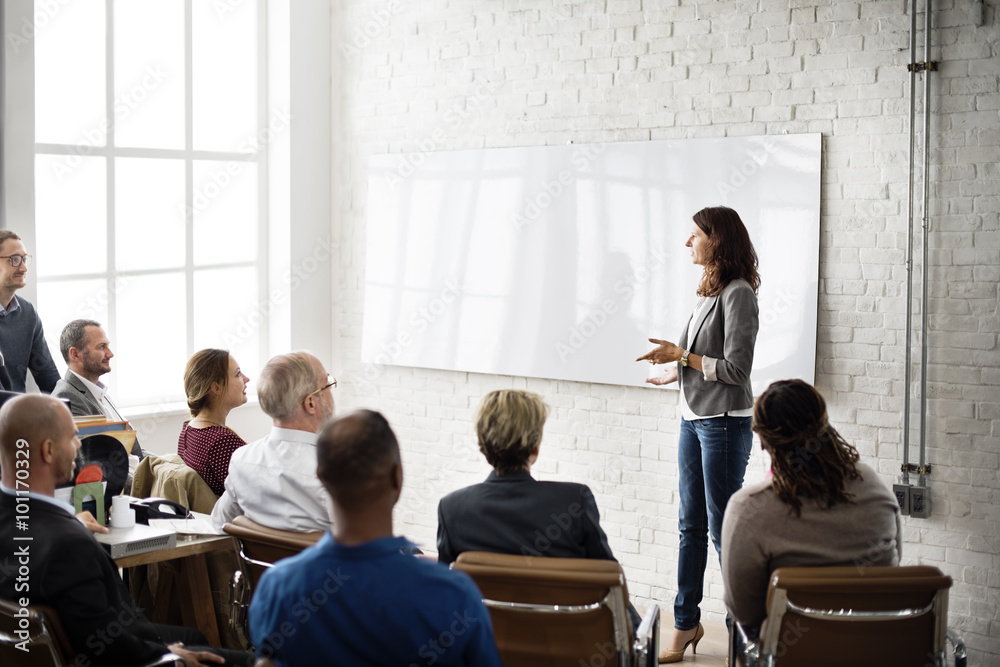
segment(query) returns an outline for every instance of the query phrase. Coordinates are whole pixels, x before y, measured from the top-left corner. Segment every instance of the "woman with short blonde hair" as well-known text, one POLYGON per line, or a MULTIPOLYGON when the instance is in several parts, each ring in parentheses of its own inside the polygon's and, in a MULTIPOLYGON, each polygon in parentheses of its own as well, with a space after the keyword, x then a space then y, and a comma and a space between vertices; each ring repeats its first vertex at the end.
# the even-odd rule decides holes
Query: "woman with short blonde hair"
POLYGON ((500 390, 489 393, 483 400, 478 411, 476 430, 480 450, 499 475, 521 470, 534 461, 541 441, 543 428, 548 415, 548 408, 539 394, 517 390, 500 390))
MULTIPOLYGON (((541 395, 523 390, 506 389, 489 392, 480 403, 475 426, 479 448, 493 469, 485 481, 448 494, 439 502, 437 543, 440 562, 451 563, 465 550, 540 557, 585 558, 616 560, 600 525, 596 501, 589 487, 579 483, 535 480, 530 471, 539 455, 543 431, 549 410, 541 395)), ((630 604, 630 617, 635 628, 641 619, 630 604)))

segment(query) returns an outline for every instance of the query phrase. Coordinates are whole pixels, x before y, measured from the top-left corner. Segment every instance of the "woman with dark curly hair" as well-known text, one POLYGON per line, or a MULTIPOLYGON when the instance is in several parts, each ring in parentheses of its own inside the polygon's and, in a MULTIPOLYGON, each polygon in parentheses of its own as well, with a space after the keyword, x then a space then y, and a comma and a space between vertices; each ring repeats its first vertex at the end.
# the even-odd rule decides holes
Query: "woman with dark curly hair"
POLYGON ((893 494, 870 467, 860 462, 858 452, 829 423, 824 398, 810 385, 800 380, 775 381, 756 401, 752 425, 771 461, 771 478, 735 493, 728 504, 723 525, 722 571, 725 585, 724 599, 732 617, 753 633, 765 619, 768 579, 775 568, 795 566, 891 566, 900 563, 902 544, 898 504, 893 494))
POLYGON ((661 663, 682 661, 687 646, 693 644, 693 651, 704 634, 700 613, 708 551, 709 533, 718 554, 721 549, 722 520, 729 497, 741 488, 752 445, 750 426, 753 401, 750 377, 758 328, 757 290, 760 284, 757 255, 739 213, 725 206, 701 209, 693 217, 694 224, 686 246, 691 249, 692 262, 704 268, 697 294, 700 298, 677 344, 653 338, 649 339, 659 347, 638 358, 654 364, 671 364, 663 375, 646 381, 659 386, 679 381, 681 421, 678 448, 679 500, 679 551, 677 569, 677 592, 674 605, 674 633, 666 640, 658 658, 661 663))

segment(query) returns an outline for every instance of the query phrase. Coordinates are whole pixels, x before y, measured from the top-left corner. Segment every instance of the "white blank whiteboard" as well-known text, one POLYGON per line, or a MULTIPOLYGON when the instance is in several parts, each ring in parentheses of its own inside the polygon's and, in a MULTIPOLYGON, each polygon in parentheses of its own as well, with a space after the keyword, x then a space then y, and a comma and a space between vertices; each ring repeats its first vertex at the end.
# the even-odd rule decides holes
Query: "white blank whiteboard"
POLYGON ((760 323, 752 375, 756 395, 777 378, 814 379, 817 313, 821 134, 656 141, 381 155, 370 158, 368 201, 367 255, 362 356, 368 375, 383 364, 625 385, 641 385, 656 369, 633 360, 651 348, 648 336, 677 341, 697 301, 695 291, 701 272, 685 246, 696 210, 722 204, 736 209, 745 223, 760 258, 760 323))

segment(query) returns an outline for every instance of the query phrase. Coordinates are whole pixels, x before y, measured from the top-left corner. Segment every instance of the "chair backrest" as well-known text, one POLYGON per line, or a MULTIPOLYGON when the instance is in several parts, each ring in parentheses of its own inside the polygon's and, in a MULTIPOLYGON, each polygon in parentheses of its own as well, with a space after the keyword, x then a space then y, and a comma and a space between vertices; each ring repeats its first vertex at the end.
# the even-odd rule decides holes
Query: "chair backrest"
POLYGON ((65 656, 71 656, 75 654, 54 609, 40 605, 32 605, 23 609, 11 601, 0 600, 0 664, 12 667, 58 667, 67 663, 65 656))
POLYGON ((323 531, 305 533, 280 530, 261 525, 243 516, 237 516, 232 523, 225 524, 223 530, 237 539, 240 564, 252 588, 256 586, 263 572, 281 559, 298 554, 302 550, 315 544, 323 534, 323 531))
POLYGON ((477 552, 463 552, 451 567, 469 574, 481 590, 484 602, 490 613, 497 645, 504 664, 528 667, 535 665, 579 667, 580 664, 625 665, 630 663, 631 630, 627 610, 627 596, 623 571, 617 562, 592 559, 528 558, 523 556, 477 552))
POLYGON ((944 657, 949 589, 953 581, 934 566, 909 566, 905 567, 837 567, 779 568, 772 573, 768 592, 767 621, 760 638, 761 664, 819 667, 827 665, 892 665, 896 667, 935 664, 944 657))

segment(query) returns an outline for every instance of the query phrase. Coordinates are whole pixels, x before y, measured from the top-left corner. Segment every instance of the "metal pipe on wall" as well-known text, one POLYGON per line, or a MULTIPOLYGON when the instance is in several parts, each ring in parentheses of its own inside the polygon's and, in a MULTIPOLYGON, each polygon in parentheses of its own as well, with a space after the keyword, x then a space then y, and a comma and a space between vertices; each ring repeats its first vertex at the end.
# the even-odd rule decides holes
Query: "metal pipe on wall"
POLYGON ((925 473, 926 467, 926 419, 927 375, 929 317, 928 312, 928 293, 929 277, 928 273, 929 243, 929 171, 930 93, 930 73, 933 69, 931 57, 931 30, 932 0, 925 0, 924 68, 923 131, 923 148, 924 158, 922 180, 923 184, 922 225, 923 232, 922 239, 922 299, 921 303, 922 317, 921 340, 922 347, 920 397, 920 437, 918 482, 921 487, 926 485, 925 473))
POLYGON ((906 256, 907 272, 904 382, 903 439, 902 484, 909 484, 910 411, 911 407, 911 366, 912 362, 911 343, 912 332, 913 250, 913 221, 914 217, 913 206, 915 185, 914 180, 915 131, 916 69, 914 65, 916 61, 916 0, 911 0, 910 13, 910 58, 909 77, 910 81, 908 175, 907 226, 907 252, 906 256))
POLYGON ((921 293, 921 351, 920 360, 919 445, 918 486, 925 487, 928 470, 926 455, 927 374, 929 314, 928 309, 929 285, 928 265, 929 257, 929 161, 930 107, 930 72, 935 70, 935 64, 931 59, 932 0, 925 0, 924 23, 924 61, 917 62, 917 33, 916 0, 912 0, 910 10, 910 63, 908 67, 910 76, 909 134, 907 225, 907 267, 905 355, 904 383, 905 387, 903 425, 903 457, 901 483, 909 485, 910 459, 910 423, 912 383, 913 281, 914 272, 913 251, 915 214, 916 126, 916 102, 917 76, 921 71, 924 75, 921 144, 923 155, 920 177, 922 192, 921 216, 922 236, 921 293))

